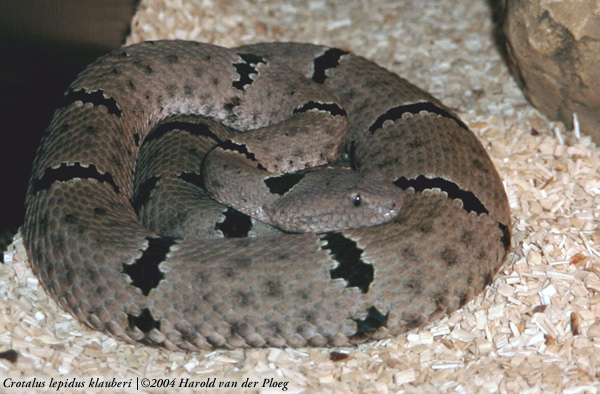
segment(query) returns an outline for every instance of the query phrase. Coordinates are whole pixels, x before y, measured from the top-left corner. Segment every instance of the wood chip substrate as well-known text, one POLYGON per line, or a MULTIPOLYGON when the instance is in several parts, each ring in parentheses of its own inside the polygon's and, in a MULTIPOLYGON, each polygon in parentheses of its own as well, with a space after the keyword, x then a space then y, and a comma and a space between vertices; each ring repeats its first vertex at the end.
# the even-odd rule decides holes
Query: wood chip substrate
MULTIPOLYGON (((486 147, 504 182, 512 212, 512 252, 491 286, 467 306, 435 323, 392 339, 343 349, 265 349, 184 353, 126 344, 79 324, 46 295, 30 268, 20 235, 16 236, 0 267, 0 392, 19 392, 18 386, 35 380, 39 387, 26 392, 112 393, 116 392, 347 393, 595 393, 600 391, 600 240, 599 220, 600 190, 600 151, 589 137, 549 121, 528 104, 510 75, 495 43, 492 13, 488 1, 422 0, 415 1, 373 0, 146 0, 135 15, 127 44, 152 39, 179 38, 232 46, 261 41, 304 41, 340 47, 371 59, 424 88, 455 109, 486 147), (145 388, 142 382, 177 386, 145 388), (111 381, 121 383, 121 388, 107 388, 111 381)), ((10 185, 4 185, 2 193, 10 193, 10 185)))

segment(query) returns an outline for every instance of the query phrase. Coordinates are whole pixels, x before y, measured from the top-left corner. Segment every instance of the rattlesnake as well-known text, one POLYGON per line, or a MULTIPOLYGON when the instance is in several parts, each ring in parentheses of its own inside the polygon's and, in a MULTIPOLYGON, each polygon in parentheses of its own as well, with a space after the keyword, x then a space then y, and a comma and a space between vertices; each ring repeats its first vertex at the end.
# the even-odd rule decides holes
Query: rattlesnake
POLYGON ((230 49, 189 41, 155 41, 116 49, 87 67, 69 87, 43 138, 35 160, 26 199, 25 242, 35 271, 46 290, 80 321, 128 341, 189 350, 217 347, 341 346, 396 335, 438 318, 462 306, 490 282, 504 260, 510 244, 510 215, 504 187, 484 148, 454 112, 414 85, 369 61, 344 50, 308 44, 284 43, 260 44, 230 49))

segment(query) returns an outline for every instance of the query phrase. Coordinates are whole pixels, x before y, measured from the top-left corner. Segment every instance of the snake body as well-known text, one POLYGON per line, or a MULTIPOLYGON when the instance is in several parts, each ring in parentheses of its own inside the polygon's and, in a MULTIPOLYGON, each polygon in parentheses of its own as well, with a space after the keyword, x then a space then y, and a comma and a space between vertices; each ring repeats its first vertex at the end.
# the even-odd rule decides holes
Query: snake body
POLYGON ((407 81, 365 59, 339 49, 306 44, 286 43, 259 44, 231 49, 189 41, 155 41, 113 50, 86 68, 69 87, 43 138, 34 163, 26 200, 24 239, 34 270, 47 292, 83 323, 127 341, 190 350, 210 348, 340 346, 389 337, 430 322, 462 306, 489 283, 501 265, 510 245, 510 216, 504 187, 484 148, 452 110, 407 81))

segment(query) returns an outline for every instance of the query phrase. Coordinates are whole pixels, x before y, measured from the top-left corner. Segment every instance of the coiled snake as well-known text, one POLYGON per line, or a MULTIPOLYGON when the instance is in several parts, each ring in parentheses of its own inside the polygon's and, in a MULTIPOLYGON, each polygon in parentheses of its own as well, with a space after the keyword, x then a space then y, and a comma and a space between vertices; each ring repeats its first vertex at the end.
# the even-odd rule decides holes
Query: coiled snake
POLYGON ((393 336, 438 318, 462 306, 488 284, 501 265, 510 245, 510 216, 504 187, 486 152, 467 126, 449 109, 427 93, 371 62, 339 49, 296 43, 260 44, 230 49, 189 41, 153 41, 117 49, 88 66, 71 85, 44 136, 35 161, 26 199, 25 242, 35 271, 47 291, 80 321, 128 341, 191 350, 202 348, 340 346, 393 336))

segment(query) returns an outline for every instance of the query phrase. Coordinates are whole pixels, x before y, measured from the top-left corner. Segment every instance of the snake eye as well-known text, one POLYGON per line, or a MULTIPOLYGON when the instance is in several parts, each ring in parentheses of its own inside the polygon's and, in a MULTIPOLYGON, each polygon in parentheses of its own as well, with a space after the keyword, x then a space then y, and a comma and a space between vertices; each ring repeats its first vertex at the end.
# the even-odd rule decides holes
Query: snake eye
POLYGON ((361 202, 361 199, 360 194, 356 194, 354 197, 353 202, 354 206, 356 207, 360 206, 361 202))

